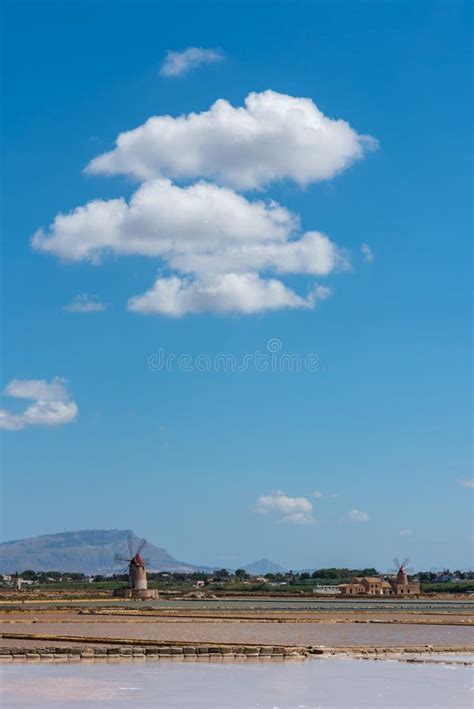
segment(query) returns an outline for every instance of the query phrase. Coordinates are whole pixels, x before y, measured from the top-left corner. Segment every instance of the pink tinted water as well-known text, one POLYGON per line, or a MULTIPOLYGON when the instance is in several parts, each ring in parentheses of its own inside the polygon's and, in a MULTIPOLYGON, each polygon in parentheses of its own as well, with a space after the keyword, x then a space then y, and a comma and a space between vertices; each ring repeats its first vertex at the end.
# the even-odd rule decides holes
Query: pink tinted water
POLYGON ((2 675, 0 705, 6 709, 78 709, 134 706, 141 709, 313 709, 329 707, 366 709, 419 708, 467 709, 472 706, 472 667, 444 665, 411 665, 403 662, 369 661, 346 659, 312 659, 303 661, 257 661, 208 663, 164 660, 137 663, 53 665, 8 664, 1 667, 2 675))

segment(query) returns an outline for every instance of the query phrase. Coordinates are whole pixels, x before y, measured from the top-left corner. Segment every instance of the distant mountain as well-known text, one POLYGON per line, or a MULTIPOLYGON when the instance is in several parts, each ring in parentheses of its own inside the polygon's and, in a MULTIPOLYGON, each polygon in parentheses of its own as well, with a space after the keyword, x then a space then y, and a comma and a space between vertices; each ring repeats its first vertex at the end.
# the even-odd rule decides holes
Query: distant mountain
POLYGON ((265 558, 260 559, 260 560, 250 563, 243 567, 246 572, 252 575, 264 575, 268 573, 285 573, 287 570, 272 561, 265 558))
MULTIPOLYGON (((121 570, 114 562, 114 555, 118 553, 128 556, 127 539, 132 536, 134 549, 140 540, 131 530, 82 530, 74 532, 67 532, 24 539, 0 544, 0 573, 20 572, 28 569, 36 571, 64 571, 106 575, 119 572, 121 570)), ((188 572, 197 571, 205 567, 199 567, 176 560, 164 549, 148 542, 143 555, 149 562, 148 567, 150 571, 169 571, 188 572)))

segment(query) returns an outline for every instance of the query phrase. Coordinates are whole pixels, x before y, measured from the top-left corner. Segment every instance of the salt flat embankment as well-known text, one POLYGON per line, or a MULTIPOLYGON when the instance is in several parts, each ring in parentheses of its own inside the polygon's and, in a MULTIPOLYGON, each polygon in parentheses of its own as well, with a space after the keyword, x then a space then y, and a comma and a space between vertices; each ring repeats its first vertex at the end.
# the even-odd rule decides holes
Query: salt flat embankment
POLYGON ((235 603, 218 600, 192 601, 157 602, 152 605, 123 604, 116 606, 104 600, 99 603, 84 602, 72 608, 54 607, 53 603, 33 608, 26 603, 21 611, 15 603, 9 608, 3 607, 0 611, 0 645, 7 648, 13 645, 28 648, 57 642, 84 646, 101 644, 162 646, 233 645, 238 653, 238 646, 279 646, 288 648, 379 649, 415 649, 430 648, 457 651, 474 649, 474 629, 472 615, 472 601, 428 603, 379 604, 352 606, 334 601, 327 605, 316 601, 316 608, 309 602, 269 599, 264 602, 248 599, 248 603, 240 599, 235 603))

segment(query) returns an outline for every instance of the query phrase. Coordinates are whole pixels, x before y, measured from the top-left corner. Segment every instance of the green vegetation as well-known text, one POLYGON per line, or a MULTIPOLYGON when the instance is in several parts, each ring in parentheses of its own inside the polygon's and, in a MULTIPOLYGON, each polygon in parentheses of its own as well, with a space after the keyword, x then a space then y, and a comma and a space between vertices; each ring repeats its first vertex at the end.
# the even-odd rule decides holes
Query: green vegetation
POLYGON ((438 583, 428 582, 421 582, 421 591, 424 593, 451 593, 455 594, 464 593, 474 593, 474 581, 464 580, 459 581, 443 582, 438 583))
MULTIPOLYGON (((182 573, 178 572, 148 572, 148 587, 166 593, 184 593, 197 592, 225 594, 229 595, 247 593, 270 594, 313 594, 316 585, 330 586, 348 582, 357 576, 376 576, 380 575, 375 568, 354 569, 344 568, 325 568, 312 571, 277 573, 268 573, 264 576, 251 576, 243 569, 238 569, 234 572, 224 569, 207 572, 182 573)), ((97 575, 89 577, 81 573, 52 571, 40 572, 26 570, 20 574, 24 582, 23 589, 57 591, 61 590, 94 592, 109 591, 128 583, 128 574, 109 576, 97 575)), ((474 593, 474 572, 445 571, 439 573, 429 572, 421 572, 412 577, 420 580, 422 593, 474 593)), ((3 580, 3 588, 8 587, 11 582, 3 580)))

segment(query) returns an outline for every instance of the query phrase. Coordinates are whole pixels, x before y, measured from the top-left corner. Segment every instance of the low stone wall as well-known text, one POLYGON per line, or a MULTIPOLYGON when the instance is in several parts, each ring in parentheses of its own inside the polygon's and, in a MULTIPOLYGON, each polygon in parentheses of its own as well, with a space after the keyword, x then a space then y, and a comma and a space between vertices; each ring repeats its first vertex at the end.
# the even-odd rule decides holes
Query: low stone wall
MULTIPOLYGON (((233 659, 242 660, 249 659, 258 660, 277 659, 281 660, 293 658, 300 659, 319 656, 349 656, 361 659, 397 659, 411 662, 426 661, 419 659, 420 655, 433 659, 438 655, 448 653, 453 655, 474 654, 474 647, 442 647, 422 646, 403 649, 399 647, 371 648, 351 647, 308 647, 217 645, 139 645, 135 644, 121 645, 89 645, 64 646, 48 645, 37 647, 12 646, 0 647, 0 662, 25 661, 83 661, 156 660, 161 659, 184 660, 206 660, 233 659)), ((472 664, 472 661, 465 662, 461 664, 472 664)))
POLYGON ((26 660, 47 661, 60 660, 64 661, 69 660, 75 661, 84 660, 153 659, 167 658, 178 659, 228 659, 241 658, 268 659, 303 658, 311 654, 322 654, 317 648, 303 648, 267 646, 205 646, 183 645, 157 646, 117 645, 111 646, 50 646, 30 648, 20 647, 0 647, 0 661, 26 660))

